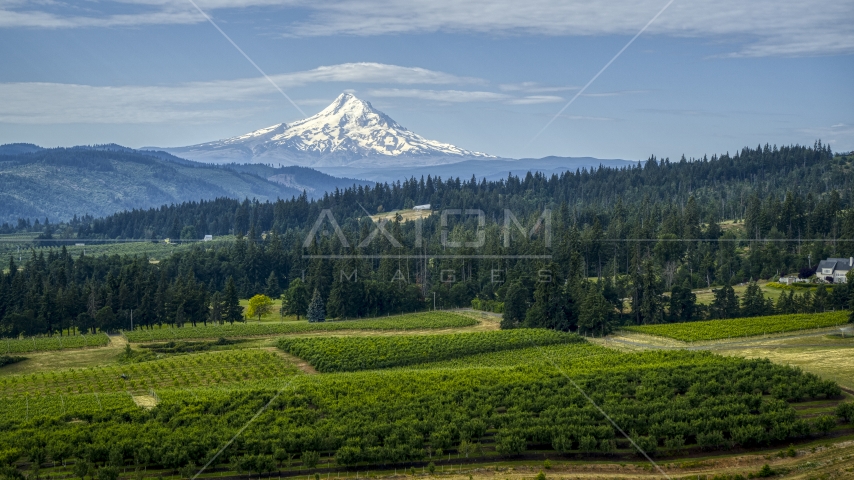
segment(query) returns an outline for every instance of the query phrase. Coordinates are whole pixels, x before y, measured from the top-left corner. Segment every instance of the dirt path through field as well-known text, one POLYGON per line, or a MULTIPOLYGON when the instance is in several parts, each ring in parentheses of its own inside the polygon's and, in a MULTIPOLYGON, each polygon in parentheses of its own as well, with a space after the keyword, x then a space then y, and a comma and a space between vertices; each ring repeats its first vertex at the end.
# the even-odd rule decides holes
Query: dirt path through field
POLYGON ((318 374, 319 372, 307 362, 295 356, 289 354, 276 347, 265 347, 264 350, 270 351, 278 355, 301 370, 302 371, 307 374, 312 375, 318 374))
MULTIPOLYGON (((775 450, 756 453, 683 458, 659 457, 655 459, 658 468, 647 461, 635 458, 630 460, 604 459, 589 461, 550 457, 550 468, 544 468, 543 458, 535 460, 539 455, 530 454, 522 461, 496 461, 479 463, 478 459, 435 460, 435 474, 427 473, 426 462, 414 463, 416 476, 428 480, 531 480, 541 471, 548 480, 617 479, 622 480, 664 478, 658 469, 662 470, 668 478, 690 480, 698 478, 733 478, 736 474, 746 478, 751 474, 755 475, 767 464, 774 471, 773 478, 826 480, 854 478, 854 440, 832 442, 817 440, 811 444, 797 448, 795 457, 779 456, 775 450)), ((393 480, 404 480, 414 478, 405 467, 396 469, 389 467, 374 470, 367 467, 349 468, 334 467, 313 469, 322 479, 337 480, 360 478, 379 478, 393 480)), ((286 478, 306 478, 306 471, 275 472, 271 477, 286 478)), ((228 480, 243 478, 231 474, 219 477, 228 480)))

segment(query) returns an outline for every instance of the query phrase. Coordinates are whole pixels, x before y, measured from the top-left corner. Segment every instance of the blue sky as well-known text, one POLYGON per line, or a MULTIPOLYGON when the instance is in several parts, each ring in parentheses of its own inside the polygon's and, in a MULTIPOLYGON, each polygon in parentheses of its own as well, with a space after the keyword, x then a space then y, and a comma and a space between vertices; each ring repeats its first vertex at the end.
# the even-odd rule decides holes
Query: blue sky
MULTIPOLYGON (((645 0, 614 0, 607 2, 539 0, 516 1, 388 0, 197 0, 197 4, 309 115, 319 111, 343 91, 352 91, 406 127, 426 137, 494 155, 518 158, 550 155, 642 159, 652 154, 673 158, 725 152, 759 144, 811 143, 820 138, 837 151, 854 150, 854 2, 819 1, 724 0, 703 2, 676 0, 600 77, 535 140, 538 131, 668 2, 645 0)), ((113 142, 129 146, 181 146, 228 137, 303 117, 187 0, 37 0, 0 0, 0 143, 31 142, 50 147, 113 142)))

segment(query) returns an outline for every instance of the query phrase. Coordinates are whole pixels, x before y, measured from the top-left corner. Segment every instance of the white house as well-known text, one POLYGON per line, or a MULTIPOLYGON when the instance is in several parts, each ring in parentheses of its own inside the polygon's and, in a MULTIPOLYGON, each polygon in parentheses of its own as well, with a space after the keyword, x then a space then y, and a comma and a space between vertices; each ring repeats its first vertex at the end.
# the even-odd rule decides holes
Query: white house
POLYGON ((828 283, 847 283, 846 275, 854 266, 854 256, 847 259, 841 258, 830 258, 820 261, 816 270, 816 277, 819 279, 828 283))
POLYGON ((427 204, 423 205, 414 206, 413 209, 414 210, 419 211, 426 210, 430 210, 431 206, 430 204, 427 204))
POLYGON ((213 236, 211 235, 205 235, 203 241, 208 242, 206 241, 211 241, 213 240, 213 236))

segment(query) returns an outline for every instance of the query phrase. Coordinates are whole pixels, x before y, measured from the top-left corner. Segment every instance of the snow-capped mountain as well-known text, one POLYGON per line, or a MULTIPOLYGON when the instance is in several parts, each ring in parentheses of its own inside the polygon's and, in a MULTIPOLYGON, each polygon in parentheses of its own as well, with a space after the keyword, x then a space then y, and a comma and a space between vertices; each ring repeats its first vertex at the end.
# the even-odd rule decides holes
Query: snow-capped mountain
POLYGON ((420 166, 453 163, 465 160, 495 158, 483 153, 466 150, 449 144, 427 139, 401 126, 388 116, 372 107, 370 103, 359 99, 348 93, 342 93, 331 104, 316 115, 289 124, 283 123, 232 138, 185 147, 160 149, 187 159, 211 163, 251 162, 278 165, 296 165, 312 167, 374 166, 420 166))

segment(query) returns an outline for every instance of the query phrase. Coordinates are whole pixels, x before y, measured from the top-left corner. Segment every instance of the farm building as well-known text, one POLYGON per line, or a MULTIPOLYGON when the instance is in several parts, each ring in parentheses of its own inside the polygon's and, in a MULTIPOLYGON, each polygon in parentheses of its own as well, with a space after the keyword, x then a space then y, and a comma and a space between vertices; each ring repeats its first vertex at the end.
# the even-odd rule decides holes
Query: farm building
POLYGON ((854 266, 854 256, 847 259, 843 258, 829 258, 820 262, 816 270, 816 277, 828 283, 847 283, 846 275, 854 266))

